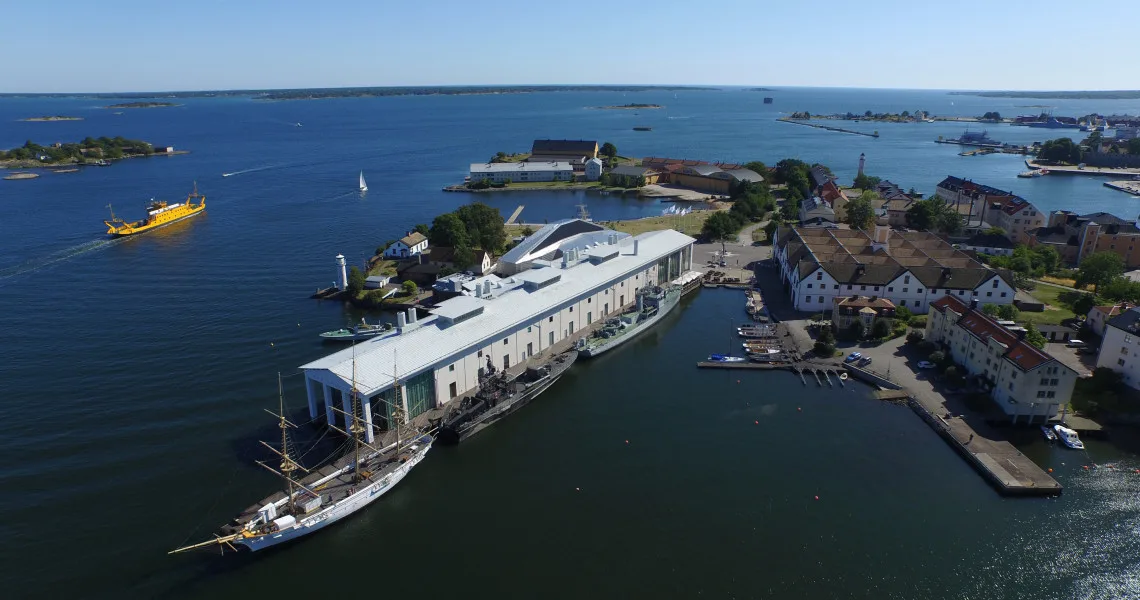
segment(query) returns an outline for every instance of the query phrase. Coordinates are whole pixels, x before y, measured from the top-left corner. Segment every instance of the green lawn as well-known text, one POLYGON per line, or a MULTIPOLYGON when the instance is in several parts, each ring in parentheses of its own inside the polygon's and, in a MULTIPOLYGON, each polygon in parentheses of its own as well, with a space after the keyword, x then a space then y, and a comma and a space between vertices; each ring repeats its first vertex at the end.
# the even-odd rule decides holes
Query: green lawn
POLYGON ((1060 294, 1070 290, 1046 285, 1038 285, 1035 290, 1029 293, 1038 300, 1045 303, 1046 307, 1044 313, 1021 311, 1018 321, 1031 322, 1035 324, 1060 324, 1063 320, 1075 317, 1071 309, 1059 299, 1060 294))
POLYGON ((641 233, 666 229, 675 229, 688 235, 695 236, 699 235, 706 219, 716 211, 699 210, 683 217, 673 216, 660 216, 620 221, 598 222, 602 226, 633 235, 637 235, 641 233))

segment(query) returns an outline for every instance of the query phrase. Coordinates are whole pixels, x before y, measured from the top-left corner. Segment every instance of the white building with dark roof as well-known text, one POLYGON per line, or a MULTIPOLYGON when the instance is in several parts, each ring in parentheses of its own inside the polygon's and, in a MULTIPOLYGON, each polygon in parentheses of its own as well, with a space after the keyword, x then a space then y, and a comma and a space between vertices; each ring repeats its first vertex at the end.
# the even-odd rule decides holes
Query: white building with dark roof
POLYGON ((1104 332, 1096 364, 1097 368, 1108 368, 1123 375, 1123 383, 1135 389, 1140 389, 1140 307, 1133 307, 1108 320, 1104 332))
POLYGON ((797 310, 814 312, 831 310, 834 298, 855 295, 882 297, 914 313, 925 314, 931 302, 949 293, 966 302, 973 300, 1000 305, 1013 303, 1015 293, 1012 276, 1007 272, 990 269, 958 250, 936 235, 925 232, 899 232, 877 225, 872 231, 808 227, 792 227, 777 230, 774 248, 782 279, 797 310))
POLYGON ((383 251, 383 257, 391 259, 406 258, 420 254, 427 250, 429 242, 426 236, 419 232, 408 232, 407 235, 394 242, 383 251))
POLYGON ((421 320, 413 310, 400 314, 398 326, 390 332, 301 366, 305 378, 310 414, 315 419, 323 403, 326 420, 335 421, 336 405, 349 412, 350 389, 355 385, 363 401, 363 415, 370 437, 373 424, 386 428, 398 376, 408 419, 475 391, 481 370, 489 362, 497 368, 519 368, 531 361, 545 359, 552 347, 567 348, 587 327, 634 304, 639 289, 680 279, 691 269, 693 238, 672 230, 648 232, 634 237, 618 237, 615 232, 580 226, 581 221, 564 221, 545 226, 502 258, 509 274, 472 279, 470 289, 462 281, 457 288, 459 295, 439 303, 421 320))
POLYGON ((1038 420, 1043 423, 1057 416, 1061 406, 1068 403, 1079 375, 1072 369, 1045 352, 1028 343, 1024 338, 1024 332, 1011 331, 980 311, 954 296, 945 296, 932 302, 924 339, 943 345, 956 364, 963 366, 968 374, 979 378, 989 390, 992 399, 1015 424, 1020 420, 1028 423, 1038 420))

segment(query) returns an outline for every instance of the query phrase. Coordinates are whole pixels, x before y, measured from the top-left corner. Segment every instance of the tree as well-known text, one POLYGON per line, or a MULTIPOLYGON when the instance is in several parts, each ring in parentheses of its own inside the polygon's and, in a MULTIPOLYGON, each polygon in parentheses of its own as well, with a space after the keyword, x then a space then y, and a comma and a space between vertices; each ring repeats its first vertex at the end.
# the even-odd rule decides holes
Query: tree
POLYGON ((878 177, 869 176, 864 173, 859 173, 854 180, 854 187, 863 190, 873 190, 882 180, 878 177))
POLYGON ((946 356, 945 352, 939 351, 935 351, 928 357, 929 361, 937 364, 941 364, 945 360, 946 356))
POLYGON ((1129 141, 1127 147, 1127 153, 1131 155, 1140 155, 1140 138, 1134 138, 1129 141))
POLYGON ((908 345, 914 345, 920 343, 924 340, 924 332, 916 330, 911 330, 913 331, 908 332, 905 340, 908 345))
POLYGON ((599 154, 606 157, 613 158, 617 156, 617 150, 615 145, 609 142, 604 142, 599 150, 599 154))
POLYGON ((404 295, 409 296, 416 296, 418 293, 418 286, 414 281, 408 280, 401 285, 401 289, 404 295))
POLYGON ((599 179, 599 184, 603 187, 610 187, 612 184, 611 177, 610 173, 602 173, 599 179))
POLYGON ((489 206, 481 202, 478 202, 462 206, 454 212, 461 219, 469 236, 472 247, 480 248, 492 253, 498 253, 506 243, 506 236, 504 220, 498 209, 489 206))
POLYGON ((1002 120, 1001 114, 995 111, 987 112, 981 117, 982 120, 987 121, 993 121, 997 122, 1002 120))
POLYGON ((982 233, 988 236, 1000 236, 1005 237, 1007 234, 1006 230, 995 226, 991 227, 982 233))
POLYGON ((727 212, 720 211, 714 213, 708 217, 702 227, 702 235, 711 242, 718 242, 722 243, 722 253, 725 249, 724 242, 737 239, 737 232, 741 229, 742 222, 738 221, 734 216, 727 212))
POLYGON ((1105 298, 1119 301, 1140 302, 1140 282, 1136 282, 1124 277, 1116 277, 1106 285, 1097 288, 1097 293, 1105 298))
POLYGON ((464 243, 455 246, 452 258, 452 262, 458 269, 462 270, 475 264, 477 257, 476 253, 469 244, 464 243))
POLYGON ((528 237, 534 234, 534 230, 528 225, 523 227, 523 229, 521 233, 523 237, 528 237))
POLYGON ((350 269, 348 279, 348 286, 347 290, 351 296, 355 297, 363 290, 366 278, 365 274, 356 266, 352 266, 350 269))
POLYGON ((776 219, 772 219, 764 226, 764 230, 769 244, 773 243, 777 231, 779 227, 779 223, 776 219))
POLYGON ((759 161, 752 161, 744 164, 744 168, 752 171, 766 178, 768 177, 768 168, 763 162, 759 161))
POLYGON ((878 194, 868 191, 864 191, 859 197, 852 200, 845 206, 846 216, 846 222, 854 229, 865 229, 874 224, 875 218, 875 209, 873 205, 873 201, 879 199, 878 194))
POLYGON ((932 230, 953 235, 962 229, 962 218, 953 207, 938 198, 934 197, 926 200, 920 200, 913 202, 911 208, 907 209, 906 217, 908 225, 914 229, 925 230, 932 230))
POLYGON ((877 339, 884 339, 890 336, 891 332, 891 324, 887 319, 877 318, 872 322, 871 332, 871 336, 877 339))
POLYGON ((1006 320, 1015 321, 1019 316, 1020 312, 1018 308, 1012 304, 998 305, 997 316, 1000 318, 1006 320))
POLYGON ((1091 294, 1080 294, 1079 297, 1072 301, 1071 306, 1073 312, 1079 316, 1086 315, 1093 307, 1097 305, 1097 300, 1095 295, 1091 294))
POLYGON ((818 356, 825 357, 830 357, 834 355, 835 351, 835 337, 830 326, 821 327, 813 349, 818 356))
POLYGON ((1038 154, 1038 159, 1058 163, 1077 164, 1081 162, 1081 151, 1079 145, 1075 144, 1071 138, 1059 138, 1044 142, 1038 154))
POLYGON ((1039 349, 1043 349, 1045 347, 1046 341, 1045 337, 1040 333, 1032 322, 1028 322, 1026 326, 1027 331, 1025 339, 1030 344, 1039 349))
POLYGON ((999 309, 998 305, 991 303, 987 303, 982 306, 981 312, 986 315, 992 317, 997 317, 998 315, 999 309))
POLYGON ((858 319, 853 319, 847 329, 847 334, 850 340, 861 340, 866 332, 862 321, 858 319))
POLYGON ((470 244, 470 238, 463 220, 454 213, 444 213, 434 219, 428 235, 430 243, 434 246, 456 247, 461 245, 470 244))
POLYGON ((413 231, 420 233, 426 237, 430 234, 430 229, 428 225, 424 224, 417 224, 413 229, 413 231))
POLYGON ((895 312, 895 316, 896 320, 904 323, 908 323, 913 316, 913 313, 909 309, 904 306, 897 306, 895 312))
POLYGON ((1078 270, 1078 275, 1076 279, 1077 288, 1092 284, 1098 291, 1102 285, 1106 285, 1124 272, 1125 265, 1123 259, 1115 253, 1109 252, 1097 252, 1082 260, 1078 270))

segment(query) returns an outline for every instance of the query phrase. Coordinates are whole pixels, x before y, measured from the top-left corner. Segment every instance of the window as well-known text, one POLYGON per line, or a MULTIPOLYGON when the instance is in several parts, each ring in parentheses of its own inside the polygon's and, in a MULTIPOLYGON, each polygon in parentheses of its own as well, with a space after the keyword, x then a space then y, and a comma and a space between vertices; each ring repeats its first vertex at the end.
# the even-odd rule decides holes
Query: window
POLYGON ((1040 385, 1048 385, 1048 381, 1050 381, 1046 378, 1044 378, 1040 380, 1040 385))
POLYGON ((1125 360, 1123 359, 1118 359, 1118 361, 1117 361, 1119 366, 1124 366, 1125 364, 1125 360))
POLYGON ((819 296, 818 298, 818 302, 821 303, 825 302, 824 301, 824 297, 823 296, 819 296))
POLYGON ((455 398, 457 395, 457 384, 456 382, 452 382, 449 387, 450 397, 451 398, 455 398))
POLYGON ((1051 379, 1050 381, 1050 385, 1054 386, 1058 385, 1059 381, 1058 379, 1051 379))
POLYGON ((1037 398, 1045 398, 1046 393, 1043 391, 1038 391, 1037 394, 1037 398))
POLYGON ((554 319, 553 315, 548 318, 548 322, 551 323, 553 323, 554 319))
POLYGON ((1007 292, 1001 292, 1000 297, 1004 298, 1007 297, 1007 292))
POLYGON ((959 292, 958 292, 960 296, 963 296, 965 292, 964 290, 959 290, 959 292))
POLYGON ((861 285, 860 291, 866 291, 866 289, 867 289, 865 285, 861 285))
POLYGON ((811 303, 812 301, 812 297, 810 296, 806 296, 805 301, 807 303, 811 303))
POLYGON ((587 301, 588 304, 592 303, 592 298, 588 298, 587 301))
POLYGON ((1121 349, 1121 353, 1127 355, 1128 353, 1128 348, 1126 347, 1122 347, 1121 349))
POLYGON ((816 278, 817 280, 821 280, 822 278, 822 272, 820 272, 816 274, 816 278))
POLYGON ((837 284, 835 284, 834 287, 835 290, 839 290, 840 286, 837 284))
POLYGON ((449 365, 449 372, 454 372, 455 370, 455 365, 453 364, 451 365, 449 365))
POLYGON ((989 292, 989 290, 986 294, 987 297, 992 297, 992 292, 989 292))
POLYGON ((477 356, 478 358, 482 358, 483 354, 482 350, 480 350, 479 352, 478 350, 477 356))
POLYGON ((531 333, 532 331, 532 326, 528 326, 527 329, 527 333, 531 333))
POLYGON ((1011 379, 1016 379, 1017 373, 1015 372, 1011 372, 1011 379))
POLYGON ((509 338, 507 338, 503 340, 503 344, 506 345, 509 343, 509 338))
POLYGON ((910 280, 910 276, 909 275, 905 275, 907 276, 904 276, 904 284, 909 284, 910 280))
POLYGON ((921 294, 923 293, 923 289, 922 288, 918 288, 916 292, 916 293, 921 294))
POLYGON ((904 300, 900 300, 899 306, 905 307, 907 302, 904 298, 904 300))
POLYGON ((880 286, 874 286, 873 289, 873 291, 878 292, 880 286))
POLYGON ((847 285, 847 290, 850 291, 853 289, 853 286, 850 284, 847 285))
POLYGON ((909 288, 905 287, 902 290, 903 293, 908 293, 909 288))
POLYGON ((1014 385, 1011 381, 1008 385, 1008 388, 1011 392, 1013 389, 1014 385))
POLYGON ((888 287, 887 290, 889 292, 893 292, 893 287, 888 287))
POLYGON ((813 284, 810 283, 806 285, 808 289, 812 289, 813 285, 813 284))
POLYGON ((993 288, 997 288, 999 284, 999 281, 996 279, 994 279, 992 285, 993 288))
POLYGON ((929 292, 932 294, 937 294, 937 289, 933 289, 929 292))
POLYGON ((574 309, 574 307, 572 306, 569 307, 569 312, 572 313, 573 313, 574 309))

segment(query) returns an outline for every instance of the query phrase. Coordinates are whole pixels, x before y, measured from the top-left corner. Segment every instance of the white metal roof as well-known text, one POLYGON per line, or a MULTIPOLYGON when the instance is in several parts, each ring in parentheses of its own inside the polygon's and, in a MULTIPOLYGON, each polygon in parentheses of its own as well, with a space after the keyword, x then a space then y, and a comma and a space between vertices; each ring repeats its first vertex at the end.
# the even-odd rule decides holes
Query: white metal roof
POLYGON ((522 162, 490 163, 472 163, 470 166, 470 173, 520 172, 526 172, 537 171, 541 172, 554 171, 573 171, 573 166, 568 162, 557 161, 553 162, 544 161, 542 162, 522 162))
POLYGON ((344 389, 352 382, 354 351, 356 387, 368 396, 392 386, 394 371, 405 380, 439 364, 446 364, 491 341, 516 330, 575 299, 653 264, 661 258, 695 242, 693 238, 673 230, 661 230, 618 241, 620 255, 598 265, 584 259, 564 269, 557 267, 543 268, 562 275, 561 280, 537 289, 528 290, 519 274, 503 282, 506 291, 490 300, 461 296, 441 302, 431 315, 406 328, 401 334, 394 333, 366 341, 301 366, 315 380, 344 389), (483 314, 453 324, 440 317, 471 310, 472 303, 482 303, 483 314), (633 240, 638 240, 638 255, 633 255, 633 240))

